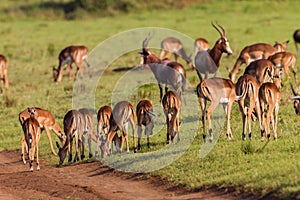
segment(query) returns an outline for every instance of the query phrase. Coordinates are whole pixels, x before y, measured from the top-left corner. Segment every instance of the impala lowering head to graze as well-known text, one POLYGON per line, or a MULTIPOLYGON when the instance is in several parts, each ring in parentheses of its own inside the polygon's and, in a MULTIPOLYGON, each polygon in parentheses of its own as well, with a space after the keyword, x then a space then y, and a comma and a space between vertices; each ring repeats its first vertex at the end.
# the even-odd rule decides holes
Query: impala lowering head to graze
POLYGON ((278 52, 268 58, 274 65, 275 67, 279 68, 283 68, 288 78, 290 78, 289 68, 291 68, 293 74, 295 79, 296 79, 296 73, 294 69, 296 61, 296 59, 295 55, 289 52, 278 52))
POLYGON ((200 79, 201 82, 203 80, 201 74, 205 74, 205 79, 208 78, 208 74, 213 74, 215 75, 218 69, 220 64, 220 60, 223 53, 228 53, 226 54, 231 55, 232 53, 226 34, 225 30, 221 25, 217 24, 217 26, 212 23, 211 23, 214 28, 219 32, 220 36, 220 37, 216 42, 214 46, 209 52, 205 51, 198 51, 198 52, 195 57, 195 65, 199 79, 200 79))
POLYGON ((272 55, 273 55, 278 52, 281 52, 286 51, 286 46, 289 41, 288 41, 281 43, 275 42, 275 45, 273 46, 269 44, 263 43, 258 43, 244 47, 235 63, 233 68, 231 72, 229 74, 230 79, 234 82, 236 76, 239 71, 240 66, 244 63, 245 63, 247 67, 250 63, 256 60, 263 59, 267 59, 272 55))
POLYGON ((74 80, 76 77, 78 71, 80 71, 80 74, 82 78, 83 76, 84 66, 83 62, 85 62, 88 67, 89 65, 87 58, 88 60, 88 48, 84 46, 68 46, 61 51, 58 58, 59 60, 59 65, 57 69, 53 67, 53 76, 54 80, 56 83, 61 82, 61 81, 63 74, 63 66, 66 65, 68 66, 70 80, 74 80), (75 75, 72 69, 72 64, 75 63, 76 67, 77 67, 75 75))
POLYGON ((171 143, 170 142, 174 143, 173 140, 177 133, 177 142, 181 141, 180 140, 179 130, 180 124, 180 115, 181 103, 179 98, 176 93, 172 91, 168 91, 164 96, 162 100, 162 104, 166 118, 167 128, 167 144, 171 143))
POLYGON ((293 92, 294 97, 292 97, 292 100, 294 100, 294 109, 296 114, 299 115, 300 115, 300 95, 299 93, 294 90, 296 89, 294 89, 292 84, 290 84, 292 92, 293 92))
POLYGON ((75 110, 70 110, 65 114, 63 122, 65 135, 66 136, 66 140, 62 147, 61 148, 57 141, 56 145, 59 150, 58 153, 59 159, 59 165, 60 167, 63 163, 67 154, 69 155, 68 162, 70 164, 72 160, 72 148, 73 138, 75 138, 75 143, 76 153, 74 158, 74 162, 78 161, 79 160, 78 153, 80 147, 81 157, 83 154, 82 138, 83 134, 83 117, 81 113, 79 111, 75 110))
POLYGON ((262 142, 264 139, 264 133, 266 133, 267 138, 270 139, 270 124, 272 124, 273 131, 275 141, 277 138, 277 127, 278 115, 280 100, 280 92, 277 86, 273 83, 268 82, 262 84, 259 89, 259 99, 261 111, 262 126, 261 127, 261 138, 262 142))
POLYGON ((204 144, 206 141, 206 118, 208 121, 208 128, 210 137, 209 140, 212 141, 213 139, 212 129, 211 118, 212 113, 219 104, 221 103, 225 109, 226 117, 227 128, 226 135, 228 139, 232 139, 232 134, 230 126, 230 114, 233 102, 237 100, 236 97, 235 86, 231 80, 226 79, 217 77, 212 77, 214 78, 209 78, 204 80, 197 85, 197 94, 202 112, 202 116, 203 134, 204 144), (212 102, 207 110, 207 101, 212 102))
POLYGON ((163 84, 165 84, 165 92, 167 92, 168 88, 168 86, 172 86, 174 90, 178 93, 181 99, 183 98, 183 95, 186 83, 186 73, 184 68, 180 63, 169 61, 171 60, 162 60, 157 57, 154 53, 147 49, 147 46, 149 41, 152 37, 153 36, 149 34, 144 40, 142 46, 142 52, 139 53, 142 55, 142 60, 141 65, 145 65, 148 64, 156 79, 158 83, 160 90, 160 102, 161 100, 163 95, 162 88, 163 84))
MULTIPOLYGON (((4 55, 0 55, 0 82, 4 81, 3 82, 4 84, 7 89, 9 88, 9 84, 7 72, 8 62, 5 56, 4 55)), ((2 87, 0 84, 0 90, 1 90, 0 92, 2 92, 2 87)))
POLYGON ((298 53, 298 47, 297 43, 300 43, 300 29, 299 29, 295 30, 295 31, 293 35, 294 42, 295 44, 296 50, 298 53))
POLYGON ((236 84, 236 93, 238 100, 240 110, 242 114, 243 128, 242 135, 242 139, 244 140, 246 139, 247 125, 248 122, 248 130, 249 130, 248 134, 250 139, 251 139, 252 132, 251 125, 251 116, 254 110, 258 119, 260 126, 261 124, 261 115, 259 102, 258 95, 259 88, 259 84, 256 79, 256 78, 251 75, 246 74, 246 75, 241 76, 238 80, 236 84))
MULTIPOLYGON (((105 138, 106 138, 110 128, 110 120, 112 112, 112 108, 110 106, 106 105, 105 105, 101 107, 100 107, 97 114, 97 144, 96 153, 94 154, 98 154, 98 150, 99 148, 101 149, 105 142, 105 138)), ((114 137, 112 140, 116 147, 116 151, 119 147, 120 145, 121 144, 120 139, 116 133, 114 137)), ((109 147, 109 154, 112 154, 113 152, 113 151, 112 147, 109 147)))
POLYGON ((145 126, 145 134, 147 137, 147 147, 150 148, 150 141, 149 137, 153 134, 153 131, 154 123, 152 118, 155 116, 152 105, 150 101, 145 99, 141 99, 143 100, 140 100, 136 107, 137 124, 138 128, 138 150, 142 149, 141 148, 140 139, 141 141, 142 133, 142 126, 145 126))
POLYGON ((197 38, 194 43, 194 54, 196 55, 198 51, 208 51, 210 46, 208 41, 206 39, 202 38, 197 38))
POLYGON ((173 52, 174 54, 176 63, 177 62, 179 62, 179 56, 181 56, 187 63, 190 67, 193 67, 192 58, 191 60, 191 56, 192 55, 188 56, 185 51, 182 43, 178 38, 172 37, 168 37, 161 41, 161 48, 160 59, 163 59, 166 52, 166 51, 168 52, 166 58, 170 59, 170 58, 173 52))
POLYGON ((40 170, 39 159, 39 155, 38 157, 39 151, 39 142, 41 134, 41 129, 39 123, 36 118, 37 118, 38 114, 34 108, 28 108, 27 111, 30 116, 30 117, 26 119, 22 125, 22 127, 24 134, 22 140, 22 157, 24 164, 26 164, 25 155, 25 154, 24 150, 26 145, 27 145, 29 152, 29 160, 30 171, 33 171, 33 163, 35 155, 35 150, 36 152, 36 156, 37 170, 40 170))
MULTIPOLYGON (((94 131, 94 124, 93 115, 91 111, 89 109, 85 108, 82 108, 78 110, 82 115, 83 119, 83 131, 82 144, 84 145, 85 144, 85 140, 84 136, 87 134, 88 139, 89 157, 89 158, 93 157, 92 148, 92 139, 95 143, 97 140, 96 134, 94 131)), ((81 156, 81 160, 85 159, 84 152, 83 153, 81 156)), ((83 146, 83 150, 84 150, 84 146, 83 146)))
MULTIPOLYGON (((36 107, 32 107, 29 109, 35 109, 38 115, 37 114, 37 119, 40 125, 42 131, 45 130, 50 144, 51 150, 54 155, 57 155, 53 148, 52 139, 50 133, 51 130, 57 135, 61 142, 62 143, 63 143, 65 138, 63 132, 62 134, 62 130, 59 125, 54 118, 50 111, 40 108, 36 107)), ((30 117, 29 112, 28 114, 28 109, 26 109, 19 113, 19 120, 22 127, 23 122, 30 117)))
POLYGON ((135 127, 135 123, 133 106, 127 101, 119 101, 114 107, 112 111, 112 114, 110 118, 110 127, 109 131, 107 135, 106 141, 102 148, 102 155, 103 157, 109 154, 108 149, 108 148, 116 134, 118 130, 120 130, 122 134, 122 136, 121 134, 122 140, 120 146, 120 152, 123 152, 122 151, 125 139, 126 143, 127 153, 129 153, 128 131, 128 124, 129 122, 131 126, 134 143, 134 151, 136 154, 136 144, 135 127))

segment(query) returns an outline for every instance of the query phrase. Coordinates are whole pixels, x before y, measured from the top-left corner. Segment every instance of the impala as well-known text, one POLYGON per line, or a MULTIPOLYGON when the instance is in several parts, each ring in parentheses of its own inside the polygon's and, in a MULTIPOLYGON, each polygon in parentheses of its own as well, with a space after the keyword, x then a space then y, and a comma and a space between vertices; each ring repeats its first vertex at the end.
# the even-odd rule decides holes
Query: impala
MULTIPOLYGON (((8 89, 9 88, 9 84, 7 72, 8 62, 5 56, 4 55, 0 55, 0 81, 4 81, 2 82, 4 83, 6 88, 8 89)), ((0 88, 2 92, 2 88, 0 84, 0 88)))
MULTIPOLYGON (((37 120, 39 123, 42 131, 45 130, 50 144, 51 150, 54 155, 57 155, 53 148, 52 139, 50 133, 51 130, 56 134, 62 143, 63 143, 64 139, 65 139, 61 129, 59 125, 54 118, 50 111, 41 108, 35 107, 30 108, 33 109, 37 112, 37 120)), ((19 120, 22 127, 23 122, 30 117, 30 114, 28 113, 28 109, 26 109, 19 113, 19 120)))
MULTIPOLYGON (((110 106, 106 105, 105 105, 101 107, 100 107, 97 113, 97 150, 100 148, 101 149, 105 142, 105 138, 106 138, 110 129, 110 120, 112 112, 112 108, 110 106)), ((113 140, 117 150, 120 146, 121 142, 120 143, 120 139, 116 133, 114 137, 112 140, 112 142, 113 140)), ((109 154, 113 154, 113 150, 110 146, 109 148, 109 154)), ((97 154, 99 152, 95 153, 97 154)))
POLYGON ((209 52, 207 51, 198 51, 198 52, 195 57, 195 65, 200 82, 203 80, 201 74, 201 73, 205 74, 205 80, 208 76, 208 74, 212 74, 216 75, 216 73, 219 67, 222 54, 222 53, 226 53, 229 55, 233 54, 226 36, 226 33, 224 28, 218 24, 217 23, 218 27, 217 27, 212 23, 211 23, 214 28, 219 32, 220 36, 220 37, 216 42, 214 46, 209 52))
POLYGON ((167 51, 168 53, 166 57, 166 58, 170 59, 172 53, 174 53, 176 63, 177 62, 179 62, 179 56, 181 56, 187 63, 191 68, 193 66, 191 56, 187 56, 182 43, 178 38, 172 37, 168 37, 161 41, 161 48, 160 59, 163 59, 166 52, 167 51))
POLYGON ((103 157, 107 155, 108 153, 108 147, 111 143, 113 138, 114 138, 117 133, 119 129, 122 133, 121 137, 122 137, 120 148, 120 152, 122 152, 124 142, 126 139, 126 143, 127 153, 129 153, 128 131, 128 124, 129 122, 131 126, 134 143, 134 151, 136 154, 136 144, 135 127, 135 123, 133 106, 127 101, 119 101, 114 107, 112 111, 112 114, 110 118, 110 127, 109 131, 107 135, 106 141, 102 148, 102 155, 103 157))
MULTIPOLYGON (((83 137, 86 133, 88 138, 89 157, 89 158, 93 157, 92 150, 92 140, 96 142, 97 140, 96 135, 93 128, 94 126, 94 124, 93 115, 89 109, 85 108, 82 108, 78 110, 82 115, 83 121, 82 120, 83 126, 83 137)), ((81 155, 81 160, 82 160, 86 157, 83 155, 85 154, 81 155)), ((86 138, 82 137, 83 144, 85 143, 85 139, 86 138)), ((83 149, 84 151, 84 146, 83 149)))
POLYGON ((232 134, 230 126, 230 114, 233 102, 237 100, 236 96, 235 87, 231 80, 217 77, 213 77, 204 80, 198 84, 196 89, 199 102, 202 112, 203 137, 204 143, 206 142, 206 119, 208 120, 209 140, 212 141, 213 139, 211 120, 211 116, 216 107, 221 103, 225 110, 226 116, 227 130, 226 135, 228 139, 232 139, 232 134), (212 102, 207 110, 207 101, 212 102))
POLYGON ((276 41, 274 46, 264 43, 258 43, 251 45, 245 47, 241 52, 232 70, 229 74, 230 79, 234 82, 236 75, 239 71, 240 66, 244 63, 245 63, 247 67, 250 63, 256 60, 263 59, 261 58, 267 59, 272 55, 278 52, 281 52, 286 51, 286 46, 289 41, 288 41, 281 43, 277 42, 276 41))
POLYGON ((279 68, 283 68, 288 78, 290 78, 289 68, 291 68, 295 79, 296 77, 296 73, 294 69, 296 61, 296 59, 295 55, 289 52, 278 52, 268 58, 274 65, 275 66, 279 68))
POLYGON ((300 97, 299 93, 296 92, 291 83, 290 87, 291 85, 291 89, 293 93, 294 97, 291 98, 294 100, 294 109, 296 114, 299 115, 300 115, 300 97))
POLYGON ((153 130, 154 124, 152 117, 154 117, 155 116, 153 112, 153 107, 150 101, 145 99, 141 99, 143 100, 140 100, 136 107, 136 111, 138 130, 138 149, 139 151, 141 147, 140 142, 142 135, 142 126, 145 126, 145 134, 147 137, 147 147, 150 148, 150 141, 149 137, 153 134, 153 130))
POLYGON ((298 48, 297 43, 300 43, 300 29, 299 29, 295 30, 295 31, 293 35, 294 42, 295 44, 296 50, 298 53, 298 48))
POLYGON ((63 70, 63 66, 67 64, 68 65, 69 75, 70 80, 73 80, 76 76, 78 71, 80 71, 81 78, 83 75, 83 70, 84 66, 83 63, 84 61, 88 67, 90 65, 89 64, 87 60, 88 58, 88 48, 84 46, 68 46, 61 51, 58 57, 59 61, 59 65, 57 69, 53 67, 53 76, 54 80, 56 83, 61 82, 63 70), (75 75, 72 69, 72 65, 74 62, 77 68, 75 75))
POLYGON ((70 110, 65 114, 63 122, 65 135, 66 136, 66 140, 62 147, 61 148, 57 141, 56 145, 59 150, 58 152, 59 160, 59 166, 61 166, 66 158, 67 152, 69 156, 68 159, 68 163, 70 164, 72 160, 72 154, 73 138, 75 138, 75 143, 76 153, 74 158, 74 162, 78 161, 79 160, 78 155, 79 148, 80 148, 81 156, 82 158, 83 152, 82 138, 83 134, 83 126, 84 128, 82 121, 83 121, 83 117, 81 113, 79 111, 75 110, 70 110))
POLYGON ((194 52, 195 56, 196 55, 198 51, 208 51, 210 46, 208 41, 206 39, 202 38, 197 38, 194 43, 195 54, 194 52))
POLYGON ((30 117, 26 119, 22 125, 22 127, 24 134, 22 140, 22 157, 24 164, 26 164, 25 155, 24 157, 25 153, 24 150, 26 145, 27 145, 29 152, 29 160, 30 171, 33 171, 33 163, 35 155, 35 150, 36 152, 36 158, 37 170, 40 170, 39 159, 39 155, 38 157, 39 151, 39 142, 41 134, 41 129, 39 123, 36 118, 38 114, 34 108, 28 108, 27 111, 30 116, 30 117))
POLYGON ((238 97, 238 101, 240 110, 242 114, 243 128, 242 135, 242 139, 244 140, 246 139, 247 125, 248 123, 248 130, 249 130, 248 134, 250 139, 251 139, 252 130, 251 129, 251 116, 254 110, 256 114, 259 120, 258 119, 260 126, 261 124, 261 115, 259 102, 258 95, 259 88, 259 84, 256 79, 251 75, 246 75, 248 74, 241 76, 238 80, 236 84, 236 94, 238 97))
POLYGON ((261 133, 261 139, 263 142, 264 138, 264 132, 269 140, 270 136, 270 122, 272 125, 275 141, 277 138, 277 125, 278 115, 280 100, 280 92, 278 88, 279 85, 274 84, 276 83, 267 82, 262 84, 259 89, 259 99, 261 111, 262 126, 261 133))
POLYGON ((176 91, 179 95, 181 99, 182 99, 186 83, 186 73, 184 68, 180 63, 169 61, 171 60, 162 60, 158 58, 155 54, 147 49, 147 46, 149 41, 152 37, 153 36, 149 34, 144 40, 142 46, 143 47, 142 52, 139 53, 143 56, 142 57, 141 66, 148 64, 156 79, 157 80, 160 91, 160 101, 161 101, 163 94, 162 87, 164 83, 165 85, 165 92, 167 92, 168 88, 168 86, 172 86, 176 91))

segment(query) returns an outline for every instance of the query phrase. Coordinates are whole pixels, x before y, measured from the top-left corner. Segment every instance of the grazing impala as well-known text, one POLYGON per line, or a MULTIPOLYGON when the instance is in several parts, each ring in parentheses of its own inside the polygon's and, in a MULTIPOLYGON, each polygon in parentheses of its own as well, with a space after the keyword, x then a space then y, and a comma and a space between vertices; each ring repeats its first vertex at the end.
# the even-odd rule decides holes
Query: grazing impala
MULTIPOLYGON (((4 83, 6 88, 8 89, 9 88, 9 84, 7 72, 8 63, 6 57, 2 55, 0 55, 0 81, 4 81, 2 82, 4 83)), ((2 91, 2 88, 0 84, 0 88, 2 91)))
POLYGON ((122 133, 122 136, 121 134, 122 139, 120 147, 120 152, 122 152, 123 144, 124 146, 124 142, 126 139, 126 143, 127 153, 129 153, 128 131, 128 124, 129 122, 131 126, 134 143, 134 151, 136 154, 136 144, 135 127, 135 123, 133 106, 127 101, 120 101, 114 106, 111 117, 110 118, 110 127, 109 131, 107 135, 106 141, 102 148, 102 155, 103 157, 107 155, 108 155, 108 148, 116 134, 119 129, 122 133))
POLYGON ((74 158, 74 162, 75 162, 79 160, 78 153, 80 147, 81 156, 82 158, 83 152, 82 138, 83 134, 83 126, 84 128, 82 121, 83 121, 83 117, 81 113, 79 111, 75 110, 70 110, 65 114, 63 122, 65 135, 66 135, 66 140, 62 147, 61 148, 57 141, 56 145, 59 150, 58 153, 59 159, 59 165, 60 167, 63 163, 68 152, 69 157, 68 158, 68 163, 70 164, 72 160, 72 148, 73 138, 75 138, 75 143, 76 153, 74 158))
POLYGON ((172 91, 168 91, 164 96, 162 100, 162 104, 166 118, 167 128, 167 144, 171 143, 170 142, 174 143, 173 140, 177 133, 177 142, 179 142, 180 138, 179 132, 180 122, 180 112, 181 104, 180 100, 176 94, 176 93, 172 91))
POLYGON ((289 52, 278 52, 268 58, 274 65, 275 66, 279 68, 283 68, 288 78, 290 78, 289 68, 291 68, 291 69, 293 73, 295 79, 296 77, 296 73, 294 69, 296 61, 296 59, 295 55, 289 52))
POLYGON ((61 82, 63 70, 63 66, 67 64, 68 65, 69 75, 70 80, 73 80, 76 76, 78 71, 80 70, 80 74, 82 78, 83 74, 83 67, 84 69, 83 60, 89 67, 89 64, 87 60, 88 58, 88 48, 84 46, 68 46, 61 51, 58 58, 59 60, 59 65, 57 69, 53 67, 53 76, 54 80, 56 83, 61 82), (77 68, 75 75, 72 69, 72 65, 74 62, 77 68))
POLYGON ((259 43, 247 46, 242 50, 232 70, 229 75, 230 79, 234 82, 236 75, 239 71, 240 66, 244 63, 245 63, 247 67, 250 63, 256 60, 263 59, 267 59, 272 55, 273 55, 278 52, 281 52, 286 51, 286 46, 289 41, 287 41, 282 43, 276 42, 274 46, 264 43, 259 43))
MULTIPOLYGON (((45 130, 50 144, 51 150, 54 155, 57 155, 53 148, 52 139, 50 133, 51 130, 56 134, 62 143, 65 138, 59 125, 54 118, 50 111, 41 108, 35 107, 30 108, 35 110, 37 113, 37 120, 39 123, 42 131, 45 130)), ((22 127, 23 122, 30 117, 29 112, 28 114, 28 109, 26 109, 19 113, 19 120, 22 127)))
POLYGON ((33 163, 35 155, 35 151, 36 153, 36 158, 37 170, 40 170, 39 159, 39 155, 38 157, 39 151, 39 142, 41 134, 41 129, 39 123, 36 118, 38 114, 34 108, 28 108, 27 111, 30 116, 30 117, 26 119, 22 125, 23 130, 24 134, 22 140, 22 157, 24 164, 26 164, 25 155, 24 149, 25 149, 27 144, 27 146, 29 151, 29 160, 30 171, 33 171, 33 163))
POLYGON ((277 127, 278 115, 280 100, 280 92, 278 88, 281 85, 277 85, 274 83, 267 82, 262 84, 259 89, 259 99, 261 111, 262 126, 261 131, 261 139, 263 142, 264 138, 264 133, 266 133, 267 138, 270 139, 270 122, 272 125, 275 141, 277 138, 277 127))
POLYGON ((216 73, 219 67, 222 54, 222 53, 226 53, 229 55, 233 54, 226 36, 226 33, 224 28, 218 24, 217 23, 218 27, 216 27, 212 22, 212 26, 219 32, 220 36, 220 37, 216 42, 214 46, 209 52, 205 51, 198 51, 198 52, 195 57, 195 65, 200 82, 203 80, 201 74, 205 74, 205 79, 208 78, 208 74, 212 74, 216 75, 216 73))
POLYGON ((167 93, 168 87, 168 86, 172 86, 176 91, 179 95, 181 99, 182 99, 186 83, 186 73, 184 68, 180 63, 169 61, 171 60, 163 60, 159 59, 156 55, 147 49, 147 46, 149 41, 152 37, 153 36, 149 34, 144 40, 142 45, 143 49, 140 53, 143 57, 141 63, 142 66, 148 64, 156 79, 157 80, 160 91, 160 101, 161 101, 163 94, 162 89, 162 85, 165 84, 165 90, 167 93))
POLYGON ((196 55, 198 51, 208 51, 210 46, 209 43, 206 39, 202 38, 197 38, 194 43, 194 50, 195 48, 194 54, 196 55))
POLYGON ((257 114, 259 123, 261 126, 261 115, 259 102, 258 95, 259 88, 259 84, 256 79, 251 75, 246 75, 248 74, 241 76, 238 80, 236 84, 236 94, 238 97, 238 101, 241 113, 242 113, 243 128, 242 135, 242 139, 244 140, 246 139, 247 125, 248 122, 248 130, 249 130, 248 134, 250 139, 251 139, 252 130, 251 129, 251 116, 254 110, 256 114, 257 114))
POLYGON ((293 35, 294 42, 295 44, 296 50, 298 53, 298 48, 297 43, 300 43, 300 29, 299 29, 295 30, 295 31, 293 35))
POLYGON ((182 43, 178 38, 172 37, 168 37, 161 41, 161 48, 160 59, 163 59, 166 52, 166 51, 168 52, 166 58, 170 59, 172 53, 174 53, 176 63, 177 62, 179 62, 179 56, 181 56, 187 63, 191 68, 193 66, 191 56, 187 56, 182 43))
POLYGON ((231 80, 217 77, 213 77, 204 80, 197 85, 197 94, 202 112, 202 116, 203 134, 204 144, 206 141, 206 119, 208 120, 209 140, 212 141, 213 139, 211 120, 211 116, 216 107, 221 103, 225 109, 226 114, 227 126, 227 130, 226 135, 228 139, 232 139, 232 134, 230 126, 230 114, 233 102, 237 100, 236 97, 235 86, 231 80), (206 108, 207 104, 207 101, 210 101, 211 103, 208 109, 206 108))
POLYGON ((138 149, 139 151, 141 147, 140 142, 142 135, 142 125, 145 126, 145 134, 147 137, 147 147, 150 148, 150 141, 149 137, 153 134, 153 130, 154 124, 152 117, 155 116, 153 112, 153 108, 151 103, 149 100, 143 99, 141 100, 140 100, 136 107, 136 111, 138 130, 138 149))
POLYGON ((291 98, 294 100, 294 109, 296 114, 299 115, 300 115, 300 97, 299 93, 296 92, 292 85, 292 84, 290 85, 293 93, 294 97, 291 98))

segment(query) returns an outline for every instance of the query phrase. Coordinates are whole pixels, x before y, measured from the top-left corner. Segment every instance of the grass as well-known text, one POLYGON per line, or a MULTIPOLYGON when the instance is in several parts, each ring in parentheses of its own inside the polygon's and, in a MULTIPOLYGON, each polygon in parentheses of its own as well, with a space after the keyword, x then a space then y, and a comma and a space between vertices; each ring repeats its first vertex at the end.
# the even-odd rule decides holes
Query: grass
MULTIPOLYGON (((272 43, 279 41, 291 40, 288 48, 291 52, 296 53, 292 40, 292 33, 297 29, 300 16, 297 7, 297 2, 291 1, 210 1, 195 3, 179 10, 141 11, 109 17, 70 21, 65 21, 60 19, 50 20, 41 18, 25 17, 18 13, 16 17, 6 18, 2 16, 0 35, 1 39, 0 52, 8 57, 9 63, 9 75, 11 87, 0 96, 0 150, 19 149, 22 132, 18 119, 18 113, 29 106, 38 106, 50 110, 61 126, 65 112, 72 108, 73 83, 65 75, 61 84, 54 84, 52 78, 52 67, 58 64, 57 56, 60 50, 71 44, 84 44, 91 50, 108 38, 124 31, 140 27, 162 27, 176 30, 185 34, 192 38, 205 37, 213 45, 219 35, 210 25, 210 21, 217 21, 224 26, 234 54, 228 58, 225 54, 221 61, 220 72, 223 77, 227 77, 226 66, 232 68, 239 53, 244 46, 258 42, 272 43)), ((192 111, 184 112, 182 119, 188 129, 182 128, 182 142, 186 141, 188 148, 182 150, 179 144, 172 147, 165 147, 165 135, 164 118, 158 101, 159 93, 157 85, 152 83, 138 87, 130 96, 130 100, 135 108, 140 98, 146 97, 153 101, 157 114, 155 134, 151 138, 152 145, 149 151, 145 147, 145 138, 143 142, 143 153, 161 150, 162 154, 168 156, 173 154, 164 152, 184 153, 164 168, 148 173, 152 175, 157 175, 175 185, 180 185, 194 190, 213 187, 224 188, 233 188, 237 191, 257 194, 263 197, 270 195, 281 198, 299 198, 300 184, 299 170, 300 164, 299 154, 300 150, 299 127, 298 119, 293 110, 292 101, 288 98, 293 95, 289 87, 289 82, 293 82, 296 89, 300 92, 300 87, 292 80, 284 79, 284 86, 281 90, 282 98, 279 114, 278 135, 278 141, 260 142, 258 124, 254 121, 253 136, 252 141, 241 141, 241 133, 242 129, 241 116, 237 104, 233 106, 231 123, 234 139, 230 141, 226 141, 223 128, 220 137, 207 156, 201 158, 199 151, 203 147, 201 126, 190 129, 189 124, 199 124, 200 109, 198 104, 192 105, 187 104, 186 109, 192 108, 192 111)), ((140 60, 138 53, 140 48, 123 55, 113 61, 102 75, 96 87, 95 109, 105 104, 111 104, 113 93, 118 82, 128 72, 128 68, 136 66, 140 60)), ((50 154, 49 144, 43 132, 41 143, 41 155, 53 164, 57 164, 58 158, 50 154)), ((187 77, 190 84, 191 98, 195 98, 192 90, 199 83, 195 71, 187 70, 187 77)), ((138 162, 134 165, 133 160, 140 159, 130 154, 121 157, 128 166, 139 167, 138 162)), ((193 52, 193 43, 184 43, 187 52, 193 52)), ((214 116, 214 121, 218 120, 222 114, 220 110, 214 116)), ((136 77, 142 72, 138 70, 130 71, 136 77)), ((224 127, 221 120, 214 130, 219 126, 224 127)), ((153 38, 149 45, 153 44, 157 41, 153 38)), ((12 6, 9 0, 4 5, 12 6)), ((142 40, 135 43, 141 44, 142 40)), ((59 141, 54 136, 54 141, 59 141)), ((297 72, 299 67, 297 62, 297 72)), ((157 49, 153 50, 158 53, 157 49)))

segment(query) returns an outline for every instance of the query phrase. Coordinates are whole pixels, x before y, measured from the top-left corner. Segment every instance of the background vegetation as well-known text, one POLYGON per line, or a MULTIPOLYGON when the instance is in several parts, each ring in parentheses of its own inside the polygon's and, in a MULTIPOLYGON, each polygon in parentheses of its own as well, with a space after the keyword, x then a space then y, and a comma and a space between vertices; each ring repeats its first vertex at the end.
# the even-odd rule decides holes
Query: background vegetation
MULTIPOLYGON (((157 26, 176 30, 193 38, 204 37, 213 45, 219 35, 210 25, 210 21, 217 21, 225 27, 230 44, 234 53, 230 57, 222 56, 220 71, 223 77, 227 77, 226 67, 232 67, 241 50, 244 46, 258 42, 274 43, 274 41, 281 41, 290 40, 288 50, 296 54, 291 34, 299 27, 300 16, 297 1, 165 1, 84 1, 40 1, 36 0, 18 1, 1 1, 0 28, 1 43, 0 48, 0 53, 6 55, 9 61, 9 67, 8 72, 11 85, 10 90, 5 90, 0 97, 0 150, 21 149, 20 140, 22 132, 18 119, 18 113, 29 106, 37 106, 50 110, 61 125, 65 113, 72 108, 72 97, 73 83, 65 76, 61 84, 54 84, 52 77, 52 67, 58 64, 57 56, 61 49, 71 44, 84 44, 91 50, 104 40, 120 32, 139 27, 157 26)), ((299 198, 300 184, 300 176, 299 172, 300 162, 299 120, 293 110, 292 101, 288 99, 292 94, 289 87, 290 81, 299 92, 300 86, 293 79, 284 80, 284 86, 281 90, 282 98, 279 114, 278 135, 278 141, 260 142, 257 122, 254 128, 252 141, 241 141, 241 117, 237 104, 234 105, 231 122, 234 137, 233 141, 227 141, 223 133, 220 137, 214 149, 204 158, 199 158, 199 149, 202 144, 202 129, 198 130, 193 144, 185 154, 173 164, 150 174, 157 175, 169 182, 195 190, 213 187, 232 189, 237 191, 256 194, 262 197, 299 198)), ((97 107, 111 102, 112 83, 122 76, 127 71, 117 69, 136 66, 140 60, 137 51, 121 56, 104 72, 103 81, 97 88, 97 107)), ((137 93, 131 104, 135 106, 139 98, 146 96, 152 100, 154 104, 158 105, 158 89, 155 84, 144 88, 144 92, 137 93)), ((47 139, 43 134, 42 139, 41 154, 53 164, 57 164, 58 157, 51 155, 47 139)), ((150 150, 155 150, 163 147, 165 140, 164 131, 152 138, 153 146, 150 150)), ((193 88, 199 83, 195 71, 187 70, 187 77, 193 88)), ((188 52, 193 52, 193 44, 184 44, 188 52)), ((298 62, 296 71, 299 71, 298 62)))

